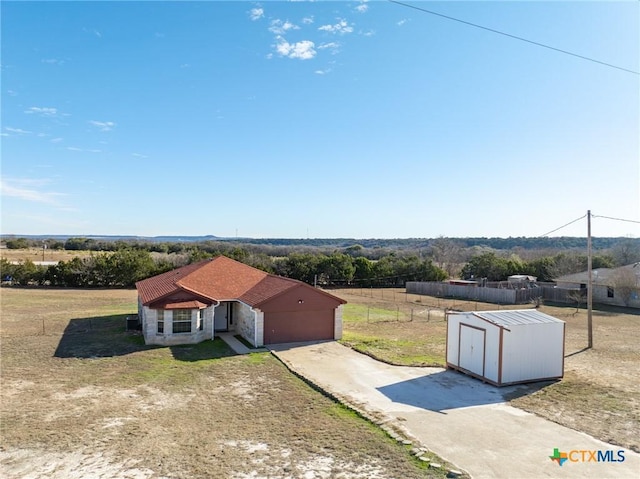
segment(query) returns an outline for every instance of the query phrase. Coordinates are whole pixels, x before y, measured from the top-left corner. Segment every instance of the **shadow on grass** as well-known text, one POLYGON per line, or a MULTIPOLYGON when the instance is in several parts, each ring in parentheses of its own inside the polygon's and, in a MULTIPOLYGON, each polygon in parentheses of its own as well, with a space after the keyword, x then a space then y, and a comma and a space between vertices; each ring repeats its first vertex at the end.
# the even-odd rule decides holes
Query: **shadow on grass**
MULTIPOLYGON (((640 308, 627 307, 611 305, 607 305, 599 303, 594 303, 592 307, 593 311, 602 316, 617 316, 621 314, 636 315, 640 315, 640 308)), ((545 300, 544 305, 554 307, 576 311, 576 304, 559 303, 545 300)), ((579 308, 579 312, 584 313, 588 312, 586 307, 583 302, 579 308)))
POLYGON ((91 358, 120 356, 155 348, 151 346, 145 346, 142 334, 138 331, 126 331, 126 320, 128 315, 113 315, 96 317, 71 319, 65 329, 53 357, 64 358, 91 358))
MULTIPOLYGON (((140 331, 126 331, 126 325, 128 314, 96 317, 71 319, 65 329, 53 357, 64 358, 83 358, 88 359, 123 356, 140 351, 162 348, 164 346, 145 345, 143 336, 140 331)), ((236 353, 221 340, 217 338, 213 341, 208 340, 201 343, 189 345, 171 346, 169 348, 173 356, 177 360, 190 362, 232 356, 236 353)))
POLYGON ((528 395, 554 383, 556 381, 546 381, 498 388, 453 370, 447 370, 377 388, 383 394, 395 402, 446 414, 446 410, 500 403, 512 400, 522 396, 528 395))
POLYGON ((171 346, 170 349, 173 356, 176 360, 191 362, 226 357, 231 356, 235 356, 236 354, 224 341, 219 338, 215 338, 214 340, 208 340, 195 344, 175 346, 171 346))

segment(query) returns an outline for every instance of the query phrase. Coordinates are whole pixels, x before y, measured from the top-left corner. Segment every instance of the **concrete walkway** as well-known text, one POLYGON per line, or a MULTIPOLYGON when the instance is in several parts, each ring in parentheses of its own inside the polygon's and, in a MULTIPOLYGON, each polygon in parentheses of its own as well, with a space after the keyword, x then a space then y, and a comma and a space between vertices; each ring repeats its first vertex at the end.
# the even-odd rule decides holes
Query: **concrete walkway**
POLYGON ((248 354, 251 352, 257 352, 268 351, 265 349, 255 349, 253 350, 249 348, 236 338, 233 333, 227 332, 216 332, 216 336, 223 340, 231 349, 238 354, 248 354))
POLYGON ((640 478, 640 455, 596 439, 508 405, 503 396, 507 394, 527 390, 520 386, 497 388, 456 372, 442 369, 393 366, 377 361, 334 342, 272 345, 272 352, 291 369, 347 404, 372 417, 384 420, 444 459, 467 472, 474 478, 518 478, 522 479, 553 478, 640 478), (560 452, 583 451, 612 451, 613 458, 619 459, 618 452, 623 450, 624 462, 588 462, 589 454, 585 452, 586 463, 581 461, 582 453, 573 453, 571 457, 577 461, 567 461, 561 466, 550 458, 556 447, 560 452))

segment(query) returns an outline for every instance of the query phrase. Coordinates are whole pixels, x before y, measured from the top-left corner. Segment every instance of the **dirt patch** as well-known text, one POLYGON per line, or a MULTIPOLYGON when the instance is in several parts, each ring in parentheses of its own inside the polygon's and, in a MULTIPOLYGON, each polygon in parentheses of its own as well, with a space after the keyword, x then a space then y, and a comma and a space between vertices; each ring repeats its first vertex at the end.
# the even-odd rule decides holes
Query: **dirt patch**
MULTIPOLYGON (((585 310, 576 311, 576 307, 543 305, 540 310, 566 322, 565 355, 565 375, 562 380, 535 388, 511 401, 512 405, 591 435, 599 439, 640 452, 640 384, 637 373, 640 368, 640 315, 623 313, 618 311, 594 310, 593 315, 594 348, 587 349, 587 314, 585 310)), ((508 306, 407 294, 404 289, 367 290, 362 289, 330 291, 348 301, 344 314, 344 343, 382 360, 396 364, 415 365, 444 365, 446 328, 444 317, 445 308, 466 311, 528 308, 528 305, 508 306), (428 311, 431 315, 418 315, 418 311, 428 311)))
POLYGON ((222 341, 208 341, 194 346, 167 348, 145 347, 138 335, 125 332, 125 316, 136 312, 136 291, 110 290, 61 291, 32 289, 6 289, 2 291, 2 385, 0 391, 0 431, 2 438, 0 464, 5 478, 130 478, 137 479, 230 477, 311 478, 409 478, 444 477, 420 465, 407 450, 376 427, 304 384, 267 352, 235 357, 222 341), (90 320, 93 326, 77 328, 74 322, 90 320), (34 327, 44 321, 46 329, 34 327))

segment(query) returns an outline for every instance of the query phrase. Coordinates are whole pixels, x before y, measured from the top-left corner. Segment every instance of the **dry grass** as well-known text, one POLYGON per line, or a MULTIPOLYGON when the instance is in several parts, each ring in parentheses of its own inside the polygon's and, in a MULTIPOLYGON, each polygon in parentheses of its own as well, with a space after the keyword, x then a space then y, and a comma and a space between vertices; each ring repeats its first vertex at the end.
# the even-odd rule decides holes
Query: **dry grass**
POLYGON ((125 316, 135 312, 136 293, 131 290, 72 290, 2 289, 2 338, 1 436, 0 458, 4 477, 62 478, 103 477, 152 478, 269 477, 416 478, 445 476, 423 468, 407 451, 374 426, 307 386, 267 352, 235 357, 219 339, 187 347, 159 348, 144 346, 138 334, 124 332, 125 316))
MULTIPOLYGON (((513 405, 594 436, 602 440, 640 452, 640 382, 637 377, 640 366, 640 315, 609 311, 593 311, 594 348, 587 349, 587 324, 586 311, 582 310, 576 313, 576 308, 544 305, 539 310, 566 321, 565 362, 565 376, 562 381, 551 383, 534 393, 512 400, 513 405)), ((464 310, 518 309, 528 306, 500 306, 492 304, 450 300, 404 293, 404 289, 379 290, 336 290, 331 292, 349 301, 344 312, 344 343, 384 361, 407 365, 445 365, 445 325, 443 308, 464 310)))
POLYGON ((91 255, 93 253, 89 251, 73 251, 48 249, 44 250, 44 256, 42 248, 10 249, 4 247, 0 249, 0 258, 10 261, 22 261, 28 259, 35 262, 38 261, 68 261, 76 257, 84 258, 91 255))

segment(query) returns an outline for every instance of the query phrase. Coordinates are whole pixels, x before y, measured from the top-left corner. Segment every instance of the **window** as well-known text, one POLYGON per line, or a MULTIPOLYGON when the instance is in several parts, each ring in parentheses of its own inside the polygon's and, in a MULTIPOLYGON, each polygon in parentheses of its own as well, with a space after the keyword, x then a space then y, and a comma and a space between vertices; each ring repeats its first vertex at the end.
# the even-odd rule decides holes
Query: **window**
POLYGON ((202 331, 204 328, 204 309, 200 309, 198 312, 198 330, 202 331))
POLYGON ((173 333, 191 333, 191 310, 187 309, 178 309, 173 311, 173 333))
POLYGON ((157 333, 159 334, 163 334, 164 332, 164 310, 158 310, 156 311, 157 317, 157 333))
POLYGON ((612 287, 607 287, 607 297, 610 298, 614 298, 614 288, 612 287))

